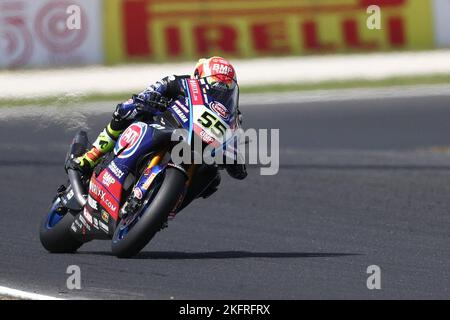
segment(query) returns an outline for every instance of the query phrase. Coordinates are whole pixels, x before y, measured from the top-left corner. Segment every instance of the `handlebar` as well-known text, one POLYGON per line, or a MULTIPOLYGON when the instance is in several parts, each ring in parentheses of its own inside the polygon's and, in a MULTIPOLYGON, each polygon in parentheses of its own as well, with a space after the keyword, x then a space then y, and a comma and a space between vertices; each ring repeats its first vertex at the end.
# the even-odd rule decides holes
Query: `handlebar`
POLYGON ((147 111, 153 114, 155 113, 162 112, 166 110, 169 103, 169 102, 165 97, 161 97, 161 100, 158 102, 152 102, 150 103, 144 100, 137 95, 133 95, 132 98, 134 102, 151 109, 154 109, 152 110, 148 110, 142 109, 139 111, 147 111))

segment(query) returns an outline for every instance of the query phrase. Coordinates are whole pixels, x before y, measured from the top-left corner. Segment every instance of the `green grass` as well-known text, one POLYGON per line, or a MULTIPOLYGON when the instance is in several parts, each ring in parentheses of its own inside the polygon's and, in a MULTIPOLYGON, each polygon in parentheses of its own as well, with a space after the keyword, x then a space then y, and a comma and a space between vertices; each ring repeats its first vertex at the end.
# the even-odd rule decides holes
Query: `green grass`
MULTIPOLYGON (((251 93, 284 92, 337 89, 364 88, 371 88, 397 86, 404 86, 434 84, 450 84, 450 74, 447 75, 437 75, 409 77, 401 77, 389 78, 381 80, 369 80, 331 81, 302 84, 289 84, 254 86, 241 86, 241 94, 251 93)), ((72 104, 87 102, 112 101, 117 102, 125 101, 131 96, 132 92, 120 92, 116 93, 106 94, 97 93, 85 95, 69 95, 61 97, 54 96, 35 98, 16 98, 0 99, 0 107, 9 107, 33 105, 49 105, 54 106, 72 104)))
POLYGON ((378 80, 367 80, 363 79, 359 80, 339 81, 330 81, 314 83, 300 84, 296 84, 274 85, 269 87, 263 86, 245 87, 241 88, 241 93, 248 93, 275 92, 307 91, 314 90, 348 89, 355 88, 376 88, 396 86, 401 86, 441 84, 450 84, 450 74, 446 75, 421 76, 413 77, 397 77, 378 80))

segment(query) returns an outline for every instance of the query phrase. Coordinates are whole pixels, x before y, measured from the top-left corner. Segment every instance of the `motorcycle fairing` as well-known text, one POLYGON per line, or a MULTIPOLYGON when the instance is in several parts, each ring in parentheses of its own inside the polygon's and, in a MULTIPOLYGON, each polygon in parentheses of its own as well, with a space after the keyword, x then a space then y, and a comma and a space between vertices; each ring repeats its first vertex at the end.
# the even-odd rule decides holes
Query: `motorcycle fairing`
POLYGON ((89 241, 95 239, 110 239, 113 229, 101 220, 101 214, 88 205, 86 205, 82 211, 77 215, 71 227, 71 232, 75 237, 84 242, 89 241))
MULTIPOLYGON (((101 171, 99 175, 92 175, 89 187, 89 197, 87 202, 88 212, 94 218, 99 220, 99 229, 107 233, 112 233, 119 218, 119 213, 120 207, 123 202, 123 187, 129 173, 135 169, 136 164, 142 155, 147 154, 157 147, 161 144, 167 143, 168 138, 170 141, 171 130, 163 126, 155 124, 148 124, 141 122, 137 122, 132 124, 122 133, 117 142, 114 151, 116 156, 109 164, 106 168, 101 171)), ((157 166, 147 175, 144 173, 140 180, 145 187, 150 188, 151 182, 147 181, 149 178, 153 178, 166 168, 163 166, 157 166)), ((90 220, 85 218, 89 224, 90 220)))
POLYGON ((217 97, 210 95, 208 90, 209 86, 203 79, 197 80, 189 79, 191 80, 183 80, 188 97, 186 101, 190 111, 189 135, 188 140, 191 144, 192 131, 201 138, 203 142, 214 147, 213 154, 221 150, 225 150, 225 156, 237 159, 237 148, 232 147, 235 143, 236 139, 235 132, 238 128, 236 121, 236 117, 235 113, 237 100, 233 99, 226 99, 233 101, 232 106, 222 104, 217 97), (234 132, 231 136, 227 136, 230 132, 234 132))
MULTIPOLYGON (((92 176, 89 186, 89 196, 108 212, 114 220, 117 220, 120 206, 120 201, 122 190, 122 184, 113 178, 113 180, 104 179, 107 177, 111 177, 111 175, 106 168, 98 177, 92 176)), ((87 206, 92 206, 88 201, 87 206)))
POLYGON ((183 79, 182 82, 186 92, 187 96, 182 102, 184 102, 186 106, 189 110, 189 125, 184 127, 188 132, 188 138, 187 142, 190 144, 192 142, 193 120, 193 111, 194 107, 200 105, 204 106, 204 97, 200 85, 199 81, 194 79, 183 79))

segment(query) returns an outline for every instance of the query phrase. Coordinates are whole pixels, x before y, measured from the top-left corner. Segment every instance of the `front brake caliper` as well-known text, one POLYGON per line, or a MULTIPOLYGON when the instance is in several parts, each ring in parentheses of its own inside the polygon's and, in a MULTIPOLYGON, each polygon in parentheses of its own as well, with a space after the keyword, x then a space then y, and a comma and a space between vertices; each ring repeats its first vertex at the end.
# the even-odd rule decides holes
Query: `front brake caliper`
POLYGON ((132 196, 131 196, 125 204, 120 211, 120 218, 125 218, 137 212, 142 205, 141 201, 138 199, 132 196))

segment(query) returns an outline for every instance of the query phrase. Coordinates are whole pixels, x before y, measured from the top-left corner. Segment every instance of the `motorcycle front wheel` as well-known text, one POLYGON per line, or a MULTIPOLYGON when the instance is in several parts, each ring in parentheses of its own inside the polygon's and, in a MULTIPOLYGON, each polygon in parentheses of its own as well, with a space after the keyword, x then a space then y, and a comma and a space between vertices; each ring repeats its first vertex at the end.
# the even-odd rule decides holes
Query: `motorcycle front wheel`
POLYGON ((128 258, 133 256, 140 252, 150 241, 161 228, 163 224, 166 220, 171 210, 175 207, 180 195, 184 190, 187 177, 183 172, 175 168, 168 167, 165 172, 165 175, 156 194, 146 207, 143 208, 138 214, 134 214, 131 220, 126 218, 121 220, 115 230, 112 241, 112 253, 119 258, 128 258))

